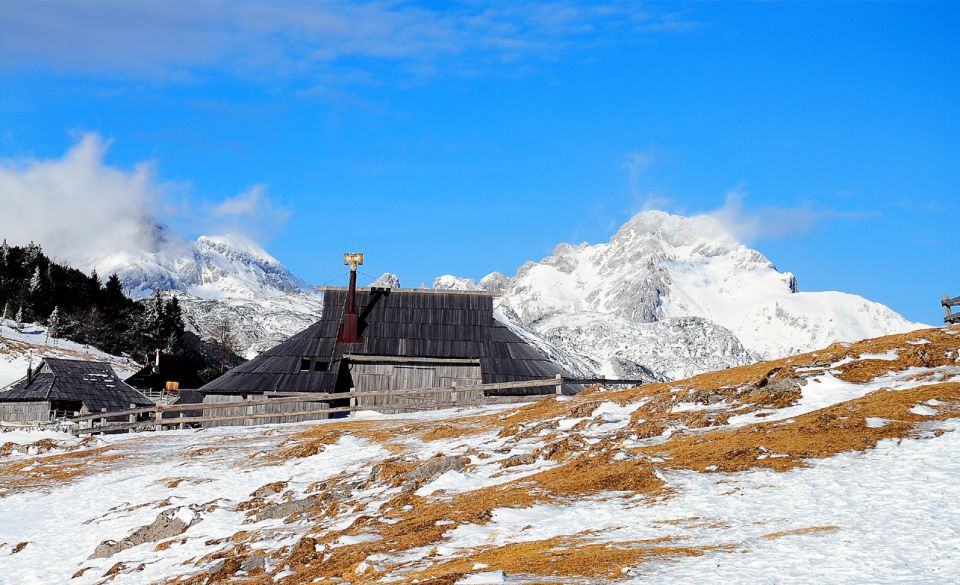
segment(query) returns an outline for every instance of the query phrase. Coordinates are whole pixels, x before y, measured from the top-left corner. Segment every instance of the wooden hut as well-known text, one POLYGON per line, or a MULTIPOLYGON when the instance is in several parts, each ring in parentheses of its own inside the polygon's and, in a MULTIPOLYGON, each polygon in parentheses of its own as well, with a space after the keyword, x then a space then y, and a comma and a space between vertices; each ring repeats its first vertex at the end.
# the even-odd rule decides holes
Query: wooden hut
POLYGON ((164 352, 158 351, 154 359, 149 363, 126 379, 127 384, 137 389, 153 401, 171 405, 179 400, 181 392, 188 390, 194 390, 202 386, 202 381, 199 376, 195 363, 189 359, 164 352))
MULTIPOLYGON (((567 373, 493 317, 493 294, 443 290, 371 288, 353 289, 332 287, 324 289, 324 314, 319 322, 201 388, 206 401, 236 399, 237 395, 262 398, 263 393, 377 391, 476 385, 553 378, 567 373)), ((385 407, 377 410, 391 411, 390 406, 408 406, 425 402, 445 403, 483 398, 482 392, 469 396, 458 392, 455 401, 451 391, 441 391, 428 396, 391 395, 358 398, 358 403, 385 407)), ((490 391, 486 395, 554 393, 554 386, 490 391)), ((332 406, 346 406, 348 401, 333 401, 332 406)), ((573 393, 580 387, 567 386, 563 391, 573 393)))
POLYGON ((149 399, 132 387, 120 380, 109 364, 89 361, 54 358, 45 358, 38 367, 29 370, 27 375, 0 392, 0 423, 31 424, 47 422, 77 413, 91 414, 129 409, 133 404, 138 407, 154 405, 149 399))

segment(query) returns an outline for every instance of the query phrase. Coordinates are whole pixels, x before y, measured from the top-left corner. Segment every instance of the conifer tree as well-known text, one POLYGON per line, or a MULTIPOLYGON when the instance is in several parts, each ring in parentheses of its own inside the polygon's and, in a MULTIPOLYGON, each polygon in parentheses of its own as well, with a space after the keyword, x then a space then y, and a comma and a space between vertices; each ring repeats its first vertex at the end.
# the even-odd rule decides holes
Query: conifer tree
POLYGON ((158 289, 151 298, 144 303, 144 309, 138 323, 138 331, 142 353, 148 355, 154 351, 165 347, 167 339, 164 329, 164 302, 158 289))
POLYGON ((22 303, 19 307, 15 317, 15 330, 19 332, 23 332, 24 310, 22 303))
POLYGON ((59 307, 54 307, 54 309, 50 315, 47 322, 48 326, 47 331, 47 337, 55 339, 55 340, 59 338, 61 322, 59 307))
POLYGON ((33 274, 30 281, 29 288, 29 292, 33 293, 39 290, 41 286, 40 266, 35 266, 33 274))
POLYGON ((185 327, 183 319, 183 314, 177 297, 174 296, 164 304, 163 323, 163 331, 166 341, 166 350, 174 352, 178 352, 185 327))

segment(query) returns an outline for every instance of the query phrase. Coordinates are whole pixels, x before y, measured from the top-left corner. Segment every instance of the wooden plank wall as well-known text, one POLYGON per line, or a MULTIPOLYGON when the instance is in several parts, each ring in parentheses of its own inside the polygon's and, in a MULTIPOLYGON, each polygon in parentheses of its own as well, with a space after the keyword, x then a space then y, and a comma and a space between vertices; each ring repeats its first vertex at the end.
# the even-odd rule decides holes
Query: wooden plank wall
POLYGON ((47 422, 50 420, 50 412, 51 404, 47 401, 32 401, 28 402, 12 402, 0 403, 0 422, 32 423, 47 422))
MULTIPOLYGON (((298 403, 263 404, 247 407, 233 407, 215 410, 203 409, 203 417, 224 417, 248 414, 291 413, 316 410, 326 408, 329 403, 319 402, 304 402, 298 403)), ((213 421, 201 423, 202 428, 207 428, 219 426, 251 426, 255 425, 305 421, 310 420, 319 420, 328 418, 329 414, 314 414, 309 415, 286 417, 269 417, 253 419, 240 419, 224 421, 213 421)), ((261 394, 252 394, 244 396, 209 394, 204 397, 203 403, 235 402, 241 400, 262 401, 265 397, 261 394)), ((176 418, 170 417, 170 424, 175 424, 176 418)))
MULTIPOLYGON (((450 387, 454 385, 464 387, 482 384, 482 378, 479 364, 467 363, 460 364, 448 363, 431 364, 427 363, 407 364, 367 361, 350 363, 350 373, 356 390, 360 392, 442 387, 450 387)), ((483 390, 463 391, 444 390, 414 395, 356 397, 357 406, 374 406, 379 407, 392 405, 429 407, 430 403, 472 402, 483 401, 483 390)), ((393 413, 400 411, 388 408, 376 408, 378 412, 393 413)))

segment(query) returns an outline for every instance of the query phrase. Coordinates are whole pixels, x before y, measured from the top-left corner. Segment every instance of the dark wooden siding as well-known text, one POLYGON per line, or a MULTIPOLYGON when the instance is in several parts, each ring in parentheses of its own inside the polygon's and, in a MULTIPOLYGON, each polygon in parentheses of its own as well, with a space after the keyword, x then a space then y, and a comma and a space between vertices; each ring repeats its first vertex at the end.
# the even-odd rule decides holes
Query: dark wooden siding
MULTIPOLYGON (((337 381, 344 355, 478 360, 481 383, 510 382, 554 377, 565 372, 493 317, 493 296, 483 293, 462 293, 409 290, 375 291, 360 289, 357 296, 362 342, 355 344, 338 344, 336 340, 346 303, 346 290, 330 289, 325 292, 324 312, 321 320, 256 358, 234 369, 200 389, 206 392, 240 394, 271 391, 302 392, 331 392, 349 389, 344 380, 337 381), (326 363, 326 371, 300 371, 303 358, 326 363)), ((541 389, 501 390, 500 395, 542 393, 541 389)))

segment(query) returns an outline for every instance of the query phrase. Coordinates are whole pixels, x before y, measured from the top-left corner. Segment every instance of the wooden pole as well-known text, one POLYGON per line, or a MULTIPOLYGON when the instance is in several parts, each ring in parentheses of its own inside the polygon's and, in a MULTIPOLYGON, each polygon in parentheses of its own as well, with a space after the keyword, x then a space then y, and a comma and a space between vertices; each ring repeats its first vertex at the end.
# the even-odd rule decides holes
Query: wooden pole
MULTIPOLYGON (((136 422, 137 418, 137 414, 132 413, 128 415, 128 421, 131 425, 136 422)), ((130 404, 130 409, 132 410, 137 408, 137 404, 130 404)), ((128 433, 133 433, 135 430, 131 427, 128 431, 128 433)))
POLYGON ((163 412, 159 407, 155 411, 155 422, 154 431, 162 431, 162 422, 163 412))
POLYGON ((563 378, 562 374, 558 374, 554 377, 557 379, 556 390, 556 395, 562 395, 562 392, 563 378))
MULTIPOLYGON (((107 418, 103 417, 99 419, 101 428, 102 429, 106 424, 106 419, 107 418)), ((101 409, 101 413, 106 413, 107 409, 104 407, 102 408, 101 409)), ((101 435, 103 435, 103 431, 101 430, 101 435)))

